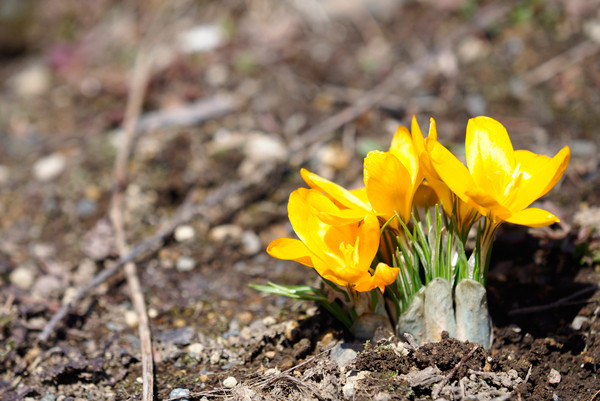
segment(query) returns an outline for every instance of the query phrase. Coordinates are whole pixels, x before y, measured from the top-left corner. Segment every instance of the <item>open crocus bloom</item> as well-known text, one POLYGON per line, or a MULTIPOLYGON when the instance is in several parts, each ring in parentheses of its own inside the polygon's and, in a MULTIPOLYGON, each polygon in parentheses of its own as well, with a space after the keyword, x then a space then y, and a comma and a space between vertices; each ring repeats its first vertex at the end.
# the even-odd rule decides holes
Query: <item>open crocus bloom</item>
POLYGON ((360 291, 368 291, 379 287, 383 293, 385 286, 394 282, 399 270, 380 263, 371 275, 370 267, 377 252, 379 244, 380 231, 378 219, 373 213, 367 213, 363 220, 353 223, 330 225, 319 218, 322 211, 328 216, 335 216, 338 211, 343 210, 326 195, 315 189, 300 188, 291 194, 288 205, 288 212, 291 224, 299 239, 280 238, 272 241, 267 250, 271 256, 286 260, 293 260, 313 268, 324 278, 344 287, 348 286, 360 291))
POLYGON ((445 213, 449 216, 454 216, 461 239, 466 240, 469 230, 473 224, 480 216, 475 208, 457 196, 447 184, 442 179, 435 169, 432 162, 429 152, 431 147, 430 143, 437 142, 437 132, 435 120, 431 117, 428 138, 424 138, 417 121, 413 115, 411 130, 413 143, 417 154, 419 158, 420 170, 427 182, 436 193, 443 206, 445 213))
POLYGON ((322 219, 330 223, 356 221, 363 219, 368 213, 374 213, 386 221, 397 214, 406 223, 410 220, 413 198, 416 191, 422 180, 422 176, 419 172, 419 160, 409 132, 406 128, 400 127, 395 134, 388 152, 376 151, 369 152, 364 161, 364 189, 350 191, 303 168, 301 172, 303 178, 310 187, 323 192, 334 201, 336 205, 340 206, 339 214, 333 214, 328 211, 326 215, 322 215, 322 219))
POLYGON ((427 145, 432 164, 439 176, 458 197, 475 208, 483 215, 491 219, 494 225, 505 221, 511 223, 535 227, 548 225, 560 221, 553 213, 537 208, 527 208, 530 204, 548 192, 558 181, 567 167, 570 155, 568 146, 564 147, 552 158, 523 150, 515 151, 505 128, 497 121, 488 117, 477 117, 468 121, 465 145, 468 169, 444 147, 436 141, 431 141, 427 145))

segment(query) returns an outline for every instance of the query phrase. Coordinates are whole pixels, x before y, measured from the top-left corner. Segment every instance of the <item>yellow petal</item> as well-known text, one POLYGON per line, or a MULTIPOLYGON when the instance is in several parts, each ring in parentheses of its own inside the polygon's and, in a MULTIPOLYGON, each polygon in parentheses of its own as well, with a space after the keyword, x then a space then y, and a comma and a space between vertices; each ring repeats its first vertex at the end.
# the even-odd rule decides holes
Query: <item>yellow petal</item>
POLYGON ((507 132, 503 125, 490 117, 476 117, 468 121, 465 144, 467 164, 474 181, 482 188, 490 192, 493 197, 497 199, 504 193, 504 189, 512 179, 512 174, 515 168, 515 159, 513 147, 507 132))
POLYGON ((518 189, 518 194, 511 207, 515 210, 519 210, 528 206, 537 199, 546 194, 549 190, 553 188, 562 176, 569 162, 570 154, 570 148, 567 146, 562 149, 552 158, 527 151, 521 150, 515 152, 517 162, 521 171, 523 172, 523 178, 518 189))
POLYGON ((368 270, 377 253, 380 241, 380 228, 378 219, 376 215, 371 212, 364 220, 358 229, 358 244, 357 249, 359 261, 360 269, 368 270))
MULTIPOLYGON (((413 198, 413 202, 416 206, 424 208, 428 208, 440 203, 440 199, 437 193, 431 185, 427 182, 422 182, 417 189, 413 198)), ((450 211, 451 214, 451 208, 450 211)))
MULTIPOLYGON (((461 199, 467 203, 471 199, 465 194, 470 190, 477 187, 468 169, 446 148, 436 141, 430 141, 427 145, 432 164, 439 176, 448 187, 461 199)), ((438 196, 443 197, 439 192, 438 196)))
POLYGON ((327 194, 342 205, 348 208, 369 210, 370 208, 366 205, 358 198, 349 191, 338 185, 305 169, 301 169, 301 175, 305 182, 312 188, 317 189, 327 194))
POLYGON ((379 263, 376 268, 373 276, 366 276, 355 283, 354 288, 356 291, 363 292, 369 291, 375 288, 379 288, 382 293, 384 292, 386 286, 391 284, 395 281, 400 269, 391 267, 384 263, 379 263))
POLYGON ((367 156, 364 161, 364 176, 366 191, 370 203, 377 215, 383 216, 386 220, 398 213, 405 223, 410 219, 410 214, 414 189, 410 175, 406 168, 395 155, 390 152, 372 151, 367 156))
POLYGON ((549 212, 542 209, 536 208, 528 208, 515 213, 505 220, 510 223, 528 226, 533 227, 538 227, 550 225, 556 223, 560 221, 556 216, 549 212))
POLYGON ((293 260, 310 267, 314 267, 311 258, 311 253, 304 243, 296 239, 280 238, 272 241, 269 245, 266 252, 271 256, 279 259, 288 260, 293 260))
POLYGON ((411 135, 405 127, 399 126, 392 141, 389 151, 391 153, 398 158, 409 174, 411 178, 411 182, 414 183, 417 181, 417 177, 419 173, 419 157, 415 149, 411 135))

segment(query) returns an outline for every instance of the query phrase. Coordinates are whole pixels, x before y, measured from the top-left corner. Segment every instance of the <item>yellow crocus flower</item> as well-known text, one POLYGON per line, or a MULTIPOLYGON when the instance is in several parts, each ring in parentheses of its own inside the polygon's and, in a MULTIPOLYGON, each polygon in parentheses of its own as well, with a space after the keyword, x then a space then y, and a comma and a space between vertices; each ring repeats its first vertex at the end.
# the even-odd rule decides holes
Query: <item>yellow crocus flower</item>
POLYGON ((431 117, 429 132, 427 138, 424 138, 415 116, 413 116, 411 130, 414 146, 419 158, 420 167, 420 171, 424 176, 428 184, 433 188, 441 202, 445 212, 449 216, 454 216, 455 220, 458 225, 457 229, 462 240, 466 241, 470 229, 473 224, 480 216, 475 208, 457 196, 442 179, 433 166, 429 151, 432 146, 430 144, 437 141, 437 130, 435 120, 431 117))
POLYGON ((365 217, 357 222, 332 225, 323 221, 319 216, 336 216, 343 210, 321 191, 315 189, 299 188, 290 195, 288 206, 289 219, 299 239, 280 238, 271 242, 266 251, 272 256, 286 260, 293 260, 313 268, 324 278, 341 286, 353 288, 357 291, 369 291, 377 287, 383 292, 385 286, 394 282, 399 270, 381 263, 376 267, 373 276, 370 272, 370 266, 378 251, 380 232, 378 218, 372 213, 367 213, 365 217))
POLYGON ((468 169, 462 163, 437 141, 432 141, 427 145, 432 164, 439 176, 458 197, 475 208, 495 225, 506 222, 534 227, 544 226, 560 221, 554 214, 542 209, 527 207, 533 202, 548 192, 559 180, 566 168, 570 155, 569 147, 565 146, 552 158, 523 150, 514 151, 506 129, 497 121, 488 117, 476 117, 468 121, 465 145, 468 169))
POLYGON ((386 221, 397 214, 406 223, 410 220, 413 198, 415 193, 423 178, 419 171, 419 160, 410 134, 406 128, 399 126, 388 152, 376 151, 369 152, 364 161, 364 189, 349 191, 338 185, 305 169, 300 170, 302 177, 309 186, 325 193, 341 208, 338 215, 331 214, 323 215, 323 219, 332 224, 337 220, 345 223, 352 220, 357 221, 372 212, 386 221))

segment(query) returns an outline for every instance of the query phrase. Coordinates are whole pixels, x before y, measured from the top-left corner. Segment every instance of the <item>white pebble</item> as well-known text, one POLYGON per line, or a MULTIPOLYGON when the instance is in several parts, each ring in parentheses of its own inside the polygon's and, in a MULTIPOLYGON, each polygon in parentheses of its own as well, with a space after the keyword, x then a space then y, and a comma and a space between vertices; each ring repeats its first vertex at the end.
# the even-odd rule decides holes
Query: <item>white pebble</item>
POLYGON ((252 231, 247 230, 243 232, 241 236, 242 246, 242 252, 246 255, 253 255, 259 252, 262 248, 262 244, 257 234, 252 231))
POLYGON ((228 239, 239 239, 242 234, 242 230, 239 226, 231 224, 225 224, 223 225, 217 226, 211 229, 209 233, 209 238, 216 242, 223 242, 228 239))
POLYGON ((40 159, 35 162, 33 166, 33 172, 34 176, 38 181, 42 181, 44 182, 49 181, 57 177, 62 173, 66 166, 66 157, 59 153, 54 153, 50 155, 40 159))
POLYGON ((13 270, 10 274, 9 278, 12 284, 23 290, 29 290, 32 286, 34 282, 34 274, 33 269, 27 266, 19 266, 13 270))
POLYGON ((223 386, 226 388, 234 388, 238 383, 235 377, 231 376, 228 376, 223 382, 223 386))
POLYGON ((174 236, 175 240, 178 242, 182 242, 190 240, 194 238, 195 236, 195 231, 193 227, 189 225, 181 225, 183 226, 179 226, 175 229, 174 236))
POLYGON ((133 328, 137 326, 139 322, 139 319, 137 313, 133 311, 129 310, 125 312, 124 316, 126 324, 130 327, 133 328))
POLYGON ((182 256, 177 259, 176 264, 176 269, 181 272, 188 272, 194 269, 196 265, 196 261, 192 258, 187 256, 182 256))
POLYGON ((561 379, 561 375, 557 370, 553 369, 551 369, 548 375, 548 383, 551 384, 556 384, 560 383, 561 379))
POLYGON ((205 349, 205 347, 200 343, 192 343, 194 344, 190 344, 187 348, 188 353, 192 356, 197 358, 201 356, 205 349))

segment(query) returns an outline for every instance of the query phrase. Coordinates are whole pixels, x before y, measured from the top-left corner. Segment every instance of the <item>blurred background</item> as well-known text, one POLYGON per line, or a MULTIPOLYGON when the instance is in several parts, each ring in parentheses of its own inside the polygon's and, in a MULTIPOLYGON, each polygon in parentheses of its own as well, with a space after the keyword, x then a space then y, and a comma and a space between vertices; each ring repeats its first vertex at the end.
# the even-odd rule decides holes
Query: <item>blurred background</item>
MULTIPOLYGON (((565 238, 573 221, 587 229, 578 234, 599 261, 600 240, 592 228, 600 226, 599 134, 600 118, 600 0, 412 0, 274 0, 222 1, 6 0, 0 1, 0 257, 0 304, 24 305, 35 312, 22 314, 28 331, 15 344, 26 348, 64 298, 91 279, 115 253, 110 228, 103 224, 111 194, 118 133, 123 122, 135 61, 140 53, 148 55, 151 70, 129 169, 125 216, 127 237, 132 245, 153 234, 158 224, 169 219, 191 190, 198 190, 198 199, 225 184, 263 179, 260 173, 265 166, 284 164, 281 180, 264 180, 268 187, 252 197, 242 195, 236 207, 222 201, 211 216, 189 222, 156 253, 143 260, 141 272, 154 332, 191 326, 197 331, 219 335, 264 316, 278 316, 291 301, 264 297, 246 286, 250 282, 306 283, 306 269, 269 259, 263 251, 271 239, 291 235, 285 208, 289 193, 300 185, 300 165, 347 186, 359 186, 362 179, 362 157, 371 149, 386 149, 398 125, 409 125, 414 114, 426 133, 431 116, 436 119, 440 141, 461 154, 467 119, 481 114, 495 118, 506 126, 515 147, 553 156, 563 146, 570 145, 573 157, 564 179, 544 200, 544 206, 562 218, 559 238, 565 238)), ((72 322, 82 330, 66 335, 84 349, 84 331, 105 340, 111 333, 131 330, 122 320, 132 308, 122 284, 97 289, 102 295, 90 309, 82 308, 72 322)), ((543 259, 537 258, 530 269, 512 269, 522 282, 532 283, 543 259)), ((496 279, 513 283, 497 268, 496 279)))

